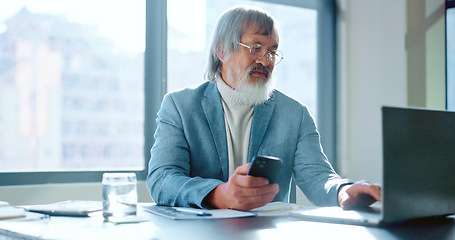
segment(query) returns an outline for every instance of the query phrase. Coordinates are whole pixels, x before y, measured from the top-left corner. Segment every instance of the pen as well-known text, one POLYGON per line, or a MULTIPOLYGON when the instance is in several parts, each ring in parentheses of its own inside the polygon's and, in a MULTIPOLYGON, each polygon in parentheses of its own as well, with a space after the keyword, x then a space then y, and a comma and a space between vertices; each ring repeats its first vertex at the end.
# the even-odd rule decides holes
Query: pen
POLYGON ((204 211, 203 210, 187 208, 173 208, 177 211, 180 212, 196 214, 198 216, 212 216, 212 214, 204 211))

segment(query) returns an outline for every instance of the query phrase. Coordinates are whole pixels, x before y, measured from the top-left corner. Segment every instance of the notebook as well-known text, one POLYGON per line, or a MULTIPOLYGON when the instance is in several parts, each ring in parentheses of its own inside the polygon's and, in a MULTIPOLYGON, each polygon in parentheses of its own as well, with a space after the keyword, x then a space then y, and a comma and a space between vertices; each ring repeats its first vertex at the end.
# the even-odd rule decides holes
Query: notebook
POLYGON ((364 210, 346 211, 338 207, 316 207, 294 211, 290 214, 308 220, 372 226, 381 226, 395 224, 422 218, 436 218, 454 214, 455 210, 455 112, 405 108, 382 107, 383 163, 382 204, 376 204, 364 210))
POLYGON ((0 220, 7 219, 18 218, 25 217, 25 213, 24 209, 15 207, 10 205, 8 202, 0 201, 0 220))
POLYGON ((87 217, 94 213, 102 210, 102 202, 98 201, 80 200, 70 200, 48 204, 40 205, 36 205, 26 206, 25 209, 30 212, 33 212, 45 214, 53 216, 68 216, 83 217, 87 217))

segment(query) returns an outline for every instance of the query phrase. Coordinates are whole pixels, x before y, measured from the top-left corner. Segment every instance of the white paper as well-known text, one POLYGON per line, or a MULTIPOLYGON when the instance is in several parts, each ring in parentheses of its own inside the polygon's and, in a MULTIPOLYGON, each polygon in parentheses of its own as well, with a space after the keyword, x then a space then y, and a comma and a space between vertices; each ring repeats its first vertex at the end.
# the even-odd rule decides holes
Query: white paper
MULTIPOLYGON (((255 213, 235 210, 227 209, 215 209, 211 210, 203 209, 197 209, 211 214, 211 216, 199 216, 195 214, 177 211, 182 208, 176 208, 165 206, 150 205, 148 206, 141 206, 146 210, 155 214, 165 217, 177 220, 184 219, 188 220, 191 219, 211 219, 232 218, 247 217, 251 217, 256 215, 255 213)), ((185 208, 188 209, 193 209, 191 208, 185 208)))
POLYGON ((265 205, 265 206, 254 209, 250 211, 254 213, 258 216, 285 216, 290 215, 291 210, 292 211, 304 207, 301 205, 291 203, 277 202, 272 202, 270 203, 265 205))

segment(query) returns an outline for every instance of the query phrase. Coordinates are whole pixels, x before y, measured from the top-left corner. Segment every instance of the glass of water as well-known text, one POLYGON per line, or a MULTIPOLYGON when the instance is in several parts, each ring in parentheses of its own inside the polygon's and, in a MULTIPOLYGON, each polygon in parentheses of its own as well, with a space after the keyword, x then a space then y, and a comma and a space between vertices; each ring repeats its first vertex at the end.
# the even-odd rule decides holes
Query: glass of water
POLYGON ((137 181, 135 173, 104 173, 102 181, 103 187, 103 214, 105 221, 108 221, 110 217, 119 218, 126 217, 132 215, 136 215, 137 207, 137 181))

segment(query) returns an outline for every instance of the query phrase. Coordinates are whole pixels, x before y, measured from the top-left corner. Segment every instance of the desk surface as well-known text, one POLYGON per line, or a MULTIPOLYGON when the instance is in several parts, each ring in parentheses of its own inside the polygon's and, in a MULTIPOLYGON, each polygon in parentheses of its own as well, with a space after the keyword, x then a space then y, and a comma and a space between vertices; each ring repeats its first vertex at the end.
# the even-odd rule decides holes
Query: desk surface
POLYGON ((115 225, 111 223, 104 223, 102 216, 98 216, 82 218, 73 217, 53 217, 46 219, 26 222, 0 221, 0 239, 114 239, 195 239, 199 240, 210 239, 222 240, 227 239, 245 240, 262 239, 294 239, 298 238, 321 239, 455 239, 455 222, 453 218, 445 221, 431 222, 421 222, 385 228, 372 228, 359 226, 324 223, 304 221, 290 216, 270 217, 256 217, 208 220, 172 220, 145 212, 139 211, 139 215, 146 217, 149 221, 139 223, 115 225))

